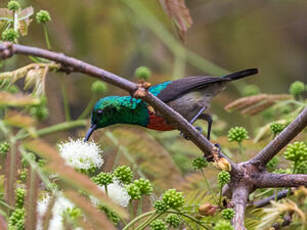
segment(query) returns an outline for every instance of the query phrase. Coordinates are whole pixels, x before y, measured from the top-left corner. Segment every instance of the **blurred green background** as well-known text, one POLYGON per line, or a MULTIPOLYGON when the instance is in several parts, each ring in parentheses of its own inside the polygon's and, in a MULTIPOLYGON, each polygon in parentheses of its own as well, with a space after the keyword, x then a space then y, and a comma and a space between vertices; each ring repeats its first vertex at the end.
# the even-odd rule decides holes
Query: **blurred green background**
MULTIPOLYGON (((250 84, 257 85, 262 93, 276 94, 287 93, 290 83, 297 80, 307 83, 306 71, 307 49, 307 0, 217 0, 187 0, 186 3, 194 22, 186 35, 184 43, 178 36, 174 24, 162 9, 158 0, 68 0, 63 1, 47 0, 24 1, 20 1, 23 7, 32 5, 36 12, 42 9, 49 10, 53 21, 47 23, 53 50, 64 53, 100 67, 133 81, 138 81, 134 76, 135 69, 140 66, 147 66, 152 70, 152 77, 148 80, 153 84, 167 80, 193 75, 222 75, 228 72, 254 67, 259 68, 260 74, 231 85, 215 99, 211 111, 215 115, 213 139, 220 143, 224 148, 236 149, 235 145, 227 142, 226 134, 229 128, 237 125, 247 127, 251 140, 245 143, 249 147, 244 156, 240 155, 234 156, 235 160, 244 160, 263 147, 265 143, 253 144, 252 139, 257 131, 255 128, 267 124, 261 116, 252 117, 243 115, 238 112, 225 112, 224 106, 243 95, 244 88, 250 84)), ((174 184, 182 180, 181 173, 193 171, 190 159, 202 155, 195 146, 178 135, 178 131, 161 133, 140 128, 125 128, 111 127, 95 133, 94 139, 102 141, 104 150, 107 156, 114 156, 119 152, 132 154, 135 162, 139 167, 150 179, 155 174, 161 174, 154 176, 162 188, 171 184, 164 182, 170 180, 174 184), (152 159, 159 159, 156 163, 161 168, 155 168, 152 159)), ((65 121, 65 116, 61 88, 62 84, 67 88, 69 103, 73 120, 77 118, 91 100, 91 85, 96 79, 76 73, 68 75, 61 73, 50 73, 47 77, 47 92, 49 115, 47 120, 39 124, 39 128, 65 121)), ((42 26, 33 22, 29 29, 29 35, 18 40, 22 44, 46 48, 42 26)), ((65 140, 70 136, 83 136, 86 129, 82 127, 77 131, 62 132, 48 136, 48 140, 54 143, 65 140)), ((31 62, 25 57, 15 56, 6 62, 1 71, 11 70, 31 62)), ((126 92, 110 85, 106 95, 126 95, 126 92)), ((108 157, 105 166, 108 170, 120 160, 108 157)), ((193 180, 198 182, 197 174, 192 174, 195 178, 187 179, 187 186, 193 187, 193 180)), ((212 171, 206 171, 210 179, 216 179, 209 173, 217 173, 212 171)), ((1 1, 1 7, 6 7, 7 1, 1 1)), ((206 131, 207 123, 199 121, 206 131)))
MULTIPOLYGON (((184 43, 178 38, 174 24, 164 12, 158 0, 73 0, 57 1, 53 0, 45 1, 41 0, 29 1, 20 1, 24 7, 32 5, 36 12, 41 9, 49 10, 53 20, 47 24, 53 49, 78 58, 135 81, 134 72, 137 67, 143 65, 149 67, 153 74, 149 81, 155 83, 191 75, 221 75, 228 71, 237 71, 245 68, 256 67, 260 70, 259 74, 246 80, 235 82, 223 93, 217 97, 211 111, 222 121, 227 121, 221 125, 225 131, 221 133, 225 135, 228 128, 235 125, 243 125, 251 128, 255 118, 245 117, 238 113, 230 113, 223 110, 226 104, 242 95, 242 90, 248 84, 256 84, 263 93, 287 93, 289 84, 295 80, 300 80, 306 82, 307 38, 307 0, 282 1, 270 0, 251 1, 231 0, 191 0, 186 2, 194 22, 192 26, 188 31, 184 43)), ((74 73, 67 76, 60 74, 49 74, 47 78, 47 84, 48 107, 51 115, 42 126, 64 121, 63 104, 60 85, 65 84, 67 88, 72 117, 76 119, 88 103, 91 97, 91 85, 94 79, 74 73)), ((20 39, 20 43, 46 48, 41 25, 33 22, 30 27, 29 35, 20 39)), ((15 67, 30 62, 27 58, 15 57, 6 63, 3 70, 10 70, 15 67)), ((126 95, 125 91, 110 86, 107 95, 126 95)), ((2 8, 6 6, 7 1, 1 1, 2 8)))
MULTIPOLYGON (((307 1, 303 0, 284 1, 270 0, 249 1, 233 0, 190 0, 186 2, 194 22, 187 34, 185 43, 180 42, 176 34, 175 27, 161 8, 158 0, 135 1, 113 0, 80 0, 50 1, 36 0, 34 1, 21 1, 24 6, 32 5, 36 10, 45 9, 51 13, 52 21, 48 26, 53 49, 71 55, 125 77, 133 80, 133 73, 136 67, 143 65, 150 67, 153 73, 150 81, 154 83, 166 80, 190 75, 221 74, 222 70, 235 71, 250 67, 258 67, 260 71, 259 76, 250 78, 246 82, 258 85, 263 93, 286 93, 290 83, 295 80, 301 80, 306 82, 307 36, 307 1), (198 63, 190 59, 184 54, 176 54, 177 46, 172 43, 172 39, 176 39, 179 45, 197 54, 205 60, 198 63), (206 64, 206 59, 214 62, 220 68, 212 68, 206 64), (150 20, 152 15, 156 20, 150 20), (162 33, 166 31, 166 36, 162 33)), ((90 98, 90 86, 93 79, 81 76, 76 73, 62 79, 68 87, 70 103, 75 117, 85 107, 90 98)), ((50 119, 56 122, 64 119, 61 103, 59 81, 62 76, 48 76, 47 93, 53 96, 48 99, 54 115, 50 119)), ((21 39, 21 43, 45 47, 42 29, 38 24, 33 23, 30 27, 29 36, 21 39)), ((239 95, 237 89, 245 84, 241 82, 235 87, 230 87, 222 96, 226 100, 217 100, 223 106, 239 95)), ((108 94, 124 94, 126 93, 111 86, 108 94)), ((216 109, 225 119, 236 118, 231 114, 225 115, 223 111, 216 109)), ((7 1, 1 1, 1 5, 5 8, 7 1)))

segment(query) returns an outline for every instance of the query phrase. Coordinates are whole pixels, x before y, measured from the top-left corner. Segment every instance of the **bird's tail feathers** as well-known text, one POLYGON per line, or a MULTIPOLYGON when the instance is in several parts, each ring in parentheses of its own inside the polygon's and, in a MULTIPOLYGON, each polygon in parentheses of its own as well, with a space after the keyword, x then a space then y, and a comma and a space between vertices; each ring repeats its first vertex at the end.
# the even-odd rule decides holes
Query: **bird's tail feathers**
POLYGON ((250 68, 252 69, 248 69, 233 73, 223 76, 224 79, 228 79, 232 81, 233 80, 237 80, 248 76, 253 75, 258 73, 258 69, 256 68, 250 68))

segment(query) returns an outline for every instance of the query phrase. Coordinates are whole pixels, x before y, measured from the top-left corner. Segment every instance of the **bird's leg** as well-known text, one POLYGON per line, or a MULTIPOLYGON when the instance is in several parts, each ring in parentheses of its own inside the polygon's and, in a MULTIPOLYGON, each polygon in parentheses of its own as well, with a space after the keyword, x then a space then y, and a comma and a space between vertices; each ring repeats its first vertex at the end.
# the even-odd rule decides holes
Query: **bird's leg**
POLYGON ((201 114, 199 117, 199 119, 202 119, 207 121, 208 123, 207 135, 207 139, 210 140, 211 129, 212 127, 213 120, 211 116, 211 115, 204 113, 205 114, 201 114))
MULTIPOLYGON (((207 108, 206 106, 205 106, 201 108, 197 114, 193 117, 189 123, 192 124, 198 119, 199 119, 202 114, 207 108)), ((201 133, 202 133, 202 128, 197 126, 198 127, 194 127, 201 133)), ((184 138, 188 140, 189 138, 183 134, 181 133, 184 138)), ((211 126, 210 129, 211 131, 211 126)))

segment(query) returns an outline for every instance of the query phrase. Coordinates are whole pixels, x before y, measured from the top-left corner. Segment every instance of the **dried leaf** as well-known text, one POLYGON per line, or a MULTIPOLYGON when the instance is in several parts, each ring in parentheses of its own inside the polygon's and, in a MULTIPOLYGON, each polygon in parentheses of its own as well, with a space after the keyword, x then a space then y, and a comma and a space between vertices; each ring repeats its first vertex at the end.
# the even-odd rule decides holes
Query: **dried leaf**
POLYGON ((0 229, 3 230, 7 230, 7 224, 5 219, 0 213, 0 229))
POLYGON ((39 186, 39 178, 36 172, 32 167, 30 170, 30 174, 27 180, 27 187, 26 191, 27 191, 26 195, 25 204, 26 211, 25 228, 26 230, 30 230, 35 229, 37 219, 36 210, 38 196, 39 186))
POLYGON ((0 73, 0 80, 7 80, 12 84, 13 84, 18 80, 25 77, 25 89, 27 89, 31 87, 34 87, 33 92, 38 96, 43 94, 45 90, 45 80, 46 76, 49 71, 55 71, 59 69, 61 65, 54 63, 33 63, 26 66, 20 68, 16 70, 9 72, 0 73))
POLYGON ((263 210, 266 214, 262 219, 261 223, 257 226, 257 230, 266 229, 264 228, 269 227, 279 219, 281 215, 287 212, 294 212, 300 219, 304 224, 306 222, 306 218, 304 213, 297 205, 297 204, 292 201, 288 199, 287 200, 283 200, 279 202, 271 201, 272 207, 263 209, 263 210))
POLYGON ((24 20, 28 19, 34 14, 34 10, 32 6, 28 7, 22 10, 18 15, 19 20, 24 20))
MULTIPOLYGON (((51 218, 52 220, 53 214, 52 210, 53 208, 56 200, 56 196, 52 195, 54 196, 51 196, 50 201, 48 203, 47 209, 45 213, 44 212, 44 216, 39 216, 39 218, 42 218, 42 222, 43 230, 48 230, 49 228, 51 218)), ((39 219, 38 221, 40 221, 39 219)))
POLYGON ((32 21, 32 19, 30 18, 34 13, 33 7, 27 7, 20 12, 18 16, 19 18, 19 31, 22 36, 26 36, 28 32, 28 28, 30 24, 32 21))
POLYGON ((38 105, 40 102, 41 101, 37 98, 32 97, 34 96, 19 94, 11 94, 7 92, 0 92, 0 106, 5 106, 22 107, 32 105, 38 105))
POLYGON ((175 21, 175 24, 179 31, 179 34, 182 40, 183 40, 186 33, 189 27, 192 25, 193 21, 190 15, 189 9, 186 7, 185 2, 184 0, 160 0, 161 5, 162 5, 164 10, 168 15, 171 18, 175 21))
POLYGON ((9 125, 11 126, 23 128, 28 128, 34 127, 35 123, 35 120, 30 116, 24 115, 16 111, 8 111, 5 117, 4 122, 9 125))
POLYGON ((15 146, 12 146, 9 153, 7 154, 5 166, 5 199, 7 203, 13 207, 15 203, 15 185, 18 173, 18 169, 20 168, 20 162, 21 157, 20 153, 16 148, 15 146))
POLYGON ((96 208, 91 205, 89 200, 87 200, 78 193, 72 190, 68 190, 70 191, 64 191, 65 196, 81 209, 85 215, 87 220, 91 222, 92 226, 96 229, 102 229, 115 230, 115 228, 113 224, 109 221, 104 213, 100 211, 96 208))
POLYGON ((46 143, 38 139, 25 143, 25 148, 38 154, 48 160, 48 165, 47 163, 46 168, 53 172, 58 174, 65 184, 76 189, 80 189, 87 192, 91 194, 100 200, 102 204, 119 214, 122 218, 126 218, 128 216, 126 211, 121 207, 112 202, 105 194, 105 193, 98 189, 97 185, 92 182, 88 177, 82 174, 77 172, 72 168, 65 164, 64 161, 57 152, 50 146, 46 143))
POLYGON ((232 102, 225 106, 225 109, 229 111, 232 110, 239 110, 243 114, 251 115, 252 116, 257 114, 261 112, 275 104, 280 101, 292 99, 292 96, 287 94, 279 94, 275 95, 267 94, 261 94, 257 95, 251 96, 241 98, 232 102))
POLYGON ((22 36, 26 36, 28 33, 28 28, 30 24, 32 21, 32 19, 27 19, 19 22, 19 27, 18 29, 20 33, 22 36))

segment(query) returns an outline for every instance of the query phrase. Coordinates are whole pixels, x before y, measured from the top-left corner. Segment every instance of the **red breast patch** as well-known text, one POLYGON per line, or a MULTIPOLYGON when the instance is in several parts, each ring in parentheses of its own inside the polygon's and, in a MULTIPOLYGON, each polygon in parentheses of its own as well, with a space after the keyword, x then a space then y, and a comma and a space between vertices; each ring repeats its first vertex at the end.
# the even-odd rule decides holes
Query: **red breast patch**
POLYGON ((148 123, 147 128, 154 129, 152 130, 167 131, 174 130, 175 128, 167 123, 163 117, 158 116, 151 112, 149 112, 149 125, 148 123))

